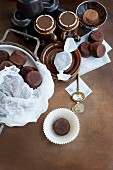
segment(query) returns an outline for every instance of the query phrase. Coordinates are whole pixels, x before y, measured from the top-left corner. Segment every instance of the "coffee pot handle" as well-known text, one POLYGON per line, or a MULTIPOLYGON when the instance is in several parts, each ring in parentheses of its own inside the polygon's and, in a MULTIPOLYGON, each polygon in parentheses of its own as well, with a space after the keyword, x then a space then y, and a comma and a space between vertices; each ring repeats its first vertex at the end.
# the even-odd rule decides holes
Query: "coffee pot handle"
POLYGON ((55 42, 57 41, 57 37, 52 31, 51 35, 51 39, 55 42))
POLYGON ((66 39, 67 33, 66 31, 63 31, 61 35, 61 39, 64 40, 66 39))
POLYGON ((15 32, 16 33, 30 38, 36 40, 36 46, 34 52, 34 58, 37 60, 39 60, 38 56, 37 58, 37 53, 40 43, 39 39, 38 38, 23 32, 21 32, 17 30, 11 29, 10 29, 6 30, 6 31, 3 36, 3 37, 0 41, 0 43, 4 42, 7 37, 7 35, 11 32, 15 32))

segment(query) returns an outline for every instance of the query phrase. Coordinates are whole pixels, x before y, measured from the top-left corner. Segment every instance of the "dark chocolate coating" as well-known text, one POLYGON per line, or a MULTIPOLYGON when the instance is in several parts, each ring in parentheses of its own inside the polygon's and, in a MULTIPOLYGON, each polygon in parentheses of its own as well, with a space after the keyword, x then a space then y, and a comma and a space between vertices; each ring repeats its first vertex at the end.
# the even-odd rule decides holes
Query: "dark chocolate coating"
POLYGON ((25 79, 26 83, 28 83, 30 87, 35 89, 36 88, 40 86, 42 82, 42 78, 39 72, 37 71, 31 71, 26 75, 25 79))
POLYGON ((98 12, 96 10, 92 9, 89 9, 85 11, 83 15, 83 20, 86 25, 91 26, 97 26, 99 23, 99 19, 98 12))
POLYGON ((24 78, 25 78, 27 74, 31 71, 32 71, 36 70, 32 67, 30 66, 26 66, 22 67, 20 71, 20 75, 24 78))
POLYGON ((0 64, 4 61, 8 60, 9 56, 8 52, 4 51, 5 50, 0 50, 0 64))
POLYGON ((81 56, 86 58, 90 57, 90 51, 91 43, 87 41, 82 43, 81 43, 78 48, 81 54, 81 56))
POLYGON ((8 67, 13 66, 13 63, 9 61, 3 61, 0 65, 0 71, 4 69, 6 65, 7 68, 8 67))
POLYGON ((96 30, 91 33, 90 34, 88 38, 88 41, 92 43, 97 42, 101 42, 101 44, 104 38, 104 35, 102 31, 96 30))
POLYGON ((98 42, 96 42, 92 44, 90 50, 92 56, 96 58, 99 58, 104 56, 106 51, 106 49, 104 45, 98 42))
POLYGON ((20 65, 15 65, 17 68, 22 69, 22 66, 20 65))
POLYGON ((69 131, 70 130, 70 126, 69 122, 65 119, 63 118, 59 118, 61 119, 56 120, 53 125, 53 129, 56 134, 62 136, 66 135, 69 131))
POLYGON ((11 56, 9 58, 10 61, 14 63, 14 64, 18 66, 23 65, 26 63, 27 57, 27 56, 20 51, 16 50, 11 54, 11 56))

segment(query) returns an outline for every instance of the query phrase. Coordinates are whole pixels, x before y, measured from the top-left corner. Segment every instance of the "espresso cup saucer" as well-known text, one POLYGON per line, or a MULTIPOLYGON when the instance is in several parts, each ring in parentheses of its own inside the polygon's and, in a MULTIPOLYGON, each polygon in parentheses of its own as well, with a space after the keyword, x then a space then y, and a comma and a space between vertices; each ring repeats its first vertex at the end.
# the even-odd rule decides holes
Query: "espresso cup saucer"
MULTIPOLYGON (((58 80, 57 76, 58 72, 56 69, 55 65, 54 64, 54 59, 57 53, 64 51, 64 46, 65 42, 58 41, 54 43, 51 43, 45 47, 41 54, 41 55, 40 59, 43 64, 45 64, 51 73, 53 78, 56 80, 58 80)), ((71 76, 69 80, 75 78, 79 70, 81 61, 81 57, 80 53, 78 49, 77 49, 73 52, 72 53, 72 63, 70 67, 66 70, 65 69, 64 74, 70 74, 71 76)))

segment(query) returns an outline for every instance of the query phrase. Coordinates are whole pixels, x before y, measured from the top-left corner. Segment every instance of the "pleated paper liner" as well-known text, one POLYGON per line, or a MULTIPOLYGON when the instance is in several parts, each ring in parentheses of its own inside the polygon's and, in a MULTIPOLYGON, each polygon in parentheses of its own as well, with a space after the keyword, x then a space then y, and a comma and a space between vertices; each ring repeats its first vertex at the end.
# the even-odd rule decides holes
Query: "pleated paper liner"
POLYGON ((80 128, 80 125, 78 117, 70 110, 65 108, 59 108, 55 110, 54 110, 48 114, 46 118, 45 119, 43 126, 43 130, 45 135, 48 140, 55 144, 59 144, 63 145, 71 142, 78 136, 80 128), (70 130, 66 135, 62 136, 60 136, 55 133, 53 129, 53 123, 57 120, 61 118, 64 118, 69 122, 70 126, 70 130))

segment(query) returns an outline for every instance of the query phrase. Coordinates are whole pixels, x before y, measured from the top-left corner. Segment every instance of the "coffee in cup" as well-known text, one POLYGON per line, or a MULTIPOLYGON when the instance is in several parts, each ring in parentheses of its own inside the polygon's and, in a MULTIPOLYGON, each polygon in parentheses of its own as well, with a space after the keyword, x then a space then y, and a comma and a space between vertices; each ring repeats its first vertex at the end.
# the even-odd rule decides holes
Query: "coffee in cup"
POLYGON ((70 11, 65 11, 61 13, 58 18, 58 23, 57 21, 58 25, 59 29, 60 27, 61 33, 61 39, 64 40, 65 40, 68 35, 70 34, 70 36, 75 38, 76 37, 78 36, 79 37, 77 33, 79 24, 79 19, 78 17, 74 12, 70 11))
POLYGON ((34 28, 37 33, 37 34, 41 39, 46 41, 47 40, 51 38, 55 43, 57 41, 57 37, 55 33, 56 27, 56 22, 54 18, 52 16, 48 15, 42 15, 40 16, 36 19, 34 24, 34 28))

